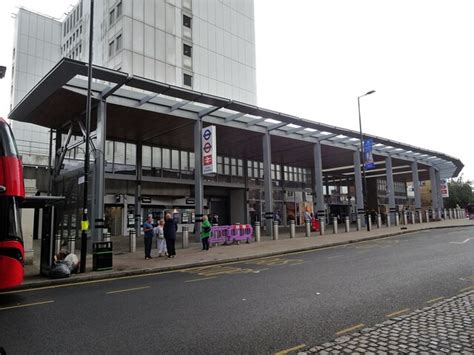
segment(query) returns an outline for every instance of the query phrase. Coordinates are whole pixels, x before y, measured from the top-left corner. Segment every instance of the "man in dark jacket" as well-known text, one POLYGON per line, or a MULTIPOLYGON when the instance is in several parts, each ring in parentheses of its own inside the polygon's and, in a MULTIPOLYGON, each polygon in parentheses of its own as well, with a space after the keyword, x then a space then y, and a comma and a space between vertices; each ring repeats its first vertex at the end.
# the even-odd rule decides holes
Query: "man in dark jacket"
POLYGON ((175 247, 176 237, 177 225, 173 219, 170 213, 167 213, 165 217, 165 223, 163 229, 164 233, 164 237, 166 241, 167 248, 168 254, 168 258, 173 258, 176 254, 175 247))

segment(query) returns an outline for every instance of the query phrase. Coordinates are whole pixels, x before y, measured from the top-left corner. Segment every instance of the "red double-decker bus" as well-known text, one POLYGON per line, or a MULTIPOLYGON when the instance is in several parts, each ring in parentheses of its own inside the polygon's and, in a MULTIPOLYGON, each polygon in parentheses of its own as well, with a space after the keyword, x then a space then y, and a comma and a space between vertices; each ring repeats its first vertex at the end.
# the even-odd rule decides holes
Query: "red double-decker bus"
POLYGON ((22 283, 24 276, 24 250, 20 220, 19 205, 21 201, 25 198, 25 193, 23 175, 23 167, 10 126, 4 119, 0 117, 0 289, 12 288, 22 283))

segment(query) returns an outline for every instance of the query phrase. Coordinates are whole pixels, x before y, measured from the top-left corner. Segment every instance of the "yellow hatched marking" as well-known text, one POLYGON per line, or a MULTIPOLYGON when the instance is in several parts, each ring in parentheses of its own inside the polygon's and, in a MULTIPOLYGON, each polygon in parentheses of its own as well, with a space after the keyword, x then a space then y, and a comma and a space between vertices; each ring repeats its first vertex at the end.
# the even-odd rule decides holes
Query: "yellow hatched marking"
POLYGON ((404 313, 408 312, 411 309, 407 308, 405 309, 403 309, 399 311, 391 313, 386 315, 387 318, 391 318, 404 313))
POLYGON ((207 280, 212 279, 218 278, 215 276, 213 277, 202 278, 189 280, 183 281, 186 282, 194 282, 207 280))
POLYGON ((190 273, 199 275, 204 276, 231 275, 236 274, 241 274, 252 273, 256 270, 251 269, 228 266, 223 266, 217 265, 219 266, 214 266, 197 268, 190 270, 183 270, 182 272, 190 273))
POLYGON ((337 334, 335 335, 339 336, 341 335, 364 327, 364 324, 360 323, 360 324, 355 325, 351 327, 344 329, 335 333, 337 334))
POLYGON ((263 259, 246 262, 245 263, 245 264, 250 265, 255 265, 274 266, 279 266, 297 263, 301 263, 305 261, 302 259, 290 259, 278 258, 272 257, 274 258, 267 259, 263 259))
POLYGON ((28 307, 33 306, 47 304, 52 303, 55 301, 53 300, 49 300, 51 301, 46 301, 33 303, 27 304, 19 305, 4 307, 0 308, 0 311, 5 310, 20 308, 28 307))
POLYGON ((111 294, 127 292, 131 291, 135 291, 139 290, 146 289, 150 288, 150 286, 143 286, 145 287, 140 287, 125 289, 113 291, 106 292, 106 294, 111 294))
POLYGON ((306 346, 306 344, 300 344, 300 345, 275 353, 275 355, 285 355, 289 353, 300 349, 306 346))
POLYGON ((444 297, 439 297, 432 299, 426 302, 427 303, 433 303, 438 301, 444 299, 444 297))

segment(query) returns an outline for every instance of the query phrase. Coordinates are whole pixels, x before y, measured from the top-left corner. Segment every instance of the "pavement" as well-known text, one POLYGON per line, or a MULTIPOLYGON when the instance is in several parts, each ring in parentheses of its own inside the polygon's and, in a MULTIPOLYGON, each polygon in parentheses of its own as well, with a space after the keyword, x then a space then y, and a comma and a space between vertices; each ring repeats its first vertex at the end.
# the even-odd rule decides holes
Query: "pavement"
MULTIPOLYGON (((468 226, 474 226, 474 220, 462 219, 454 220, 445 220, 419 224, 411 224, 404 226, 375 228, 369 232, 365 230, 345 232, 340 225, 338 234, 332 234, 332 228, 326 227, 326 233, 322 236, 317 232, 312 232, 310 237, 305 237, 303 229, 297 230, 296 238, 290 239, 288 233, 280 233, 279 240, 273 240, 269 237, 262 236, 261 242, 253 242, 245 244, 212 247, 209 251, 201 251, 200 243, 191 243, 188 248, 182 250, 179 240, 177 244, 177 256, 173 259, 153 257, 149 260, 144 260, 143 245, 141 238, 137 237, 137 251, 133 253, 128 253, 128 237, 124 236, 112 237, 114 254, 113 259, 113 269, 106 271, 92 271, 92 255, 88 254, 86 273, 73 275, 69 278, 52 280, 39 274, 39 245, 35 245, 35 260, 33 264, 25 266, 25 282, 17 289, 25 289, 95 280, 114 278, 135 275, 155 273, 239 261, 247 260, 307 250, 324 248, 405 234, 422 230, 468 226)), ((152 251, 152 256, 156 256, 157 251, 155 247, 152 251)))
POLYGON ((338 353, 365 354, 390 354, 409 353, 430 354, 434 353, 453 354, 474 354, 474 291, 470 291, 444 301, 439 302, 432 306, 423 308, 409 314, 388 320, 371 328, 365 328, 355 333, 338 337, 334 341, 313 347, 306 351, 300 351, 298 355, 304 355, 317 353, 322 355, 338 353))

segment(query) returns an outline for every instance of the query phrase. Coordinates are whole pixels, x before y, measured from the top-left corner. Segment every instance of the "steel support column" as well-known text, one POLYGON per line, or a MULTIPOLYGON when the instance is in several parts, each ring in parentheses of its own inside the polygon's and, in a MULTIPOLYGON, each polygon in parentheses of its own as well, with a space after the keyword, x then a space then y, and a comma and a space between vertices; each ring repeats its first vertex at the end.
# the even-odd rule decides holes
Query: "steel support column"
POLYGON ((196 241, 199 241, 200 237, 200 228, 202 220, 203 214, 203 201, 204 197, 202 173, 202 145, 201 140, 202 128, 202 120, 198 119, 194 124, 194 142, 195 164, 195 172, 194 181, 195 185, 194 189, 195 207, 195 228, 194 232, 196 241))
POLYGON ((94 175, 94 191, 95 189, 94 198, 94 223, 92 227, 92 235, 93 241, 103 241, 103 228, 105 227, 104 212, 105 177, 105 164, 106 130, 106 122, 107 118, 106 115, 107 105, 105 101, 101 100, 98 105, 97 112, 97 120, 96 137, 97 137, 95 154, 94 175))
POLYGON ((418 171, 418 165, 416 161, 412 163, 412 174, 413 186, 415 198, 415 208, 417 211, 421 209, 421 202, 420 187, 418 171))
POLYGON ((143 219, 141 212, 141 193, 142 171, 142 144, 140 141, 136 146, 136 177, 135 200, 135 229, 137 240, 141 234, 141 226, 143 219))
POLYGON ((273 193, 272 188, 271 165, 271 137, 268 131, 262 137, 263 158, 264 176, 264 183, 265 205, 265 219, 266 231, 267 235, 272 235, 273 206, 273 193))
POLYGON ((441 184, 441 180, 440 173, 438 170, 435 170, 436 183, 436 187, 438 198, 438 205, 439 209, 444 209, 444 203, 440 188, 441 184))
POLYGON ((363 188, 361 170, 361 162, 360 151, 358 150, 354 152, 354 164, 355 182, 356 196, 357 216, 360 218, 362 226, 365 226, 365 212, 364 207, 363 188))
POLYGON ((393 171, 392 160, 390 156, 389 155, 386 159, 386 171, 387 191, 388 195, 389 213, 386 217, 391 219, 391 222, 395 223, 395 215, 396 211, 395 200, 395 196, 393 176, 393 171))
POLYGON ((321 145, 319 142, 313 145, 314 172, 313 175, 313 191, 315 195, 315 212, 318 219, 323 219, 325 215, 324 204, 323 181, 322 168, 321 145))
POLYGON ((435 218, 436 215, 437 217, 439 207, 438 190, 439 187, 436 181, 436 173, 434 167, 430 167, 429 170, 431 187, 432 211, 433 218, 435 218))

